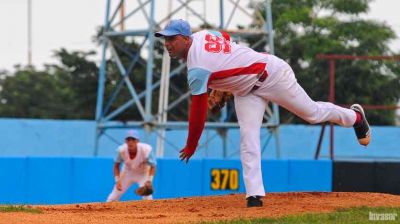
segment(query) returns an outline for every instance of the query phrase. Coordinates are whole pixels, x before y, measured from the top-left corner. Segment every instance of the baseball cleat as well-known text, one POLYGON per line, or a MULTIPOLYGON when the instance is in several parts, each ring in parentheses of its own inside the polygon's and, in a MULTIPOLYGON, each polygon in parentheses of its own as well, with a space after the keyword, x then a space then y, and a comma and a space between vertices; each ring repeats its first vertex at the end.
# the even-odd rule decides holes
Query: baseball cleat
POLYGON ((263 206, 263 202, 261 200, 261 196, 251 196, 247 198, 246 197, 247 203, 247 207, 261 207, 263 206))
POLYGON ((371 138, 371 134, 370 127, 366 118, 365 115, 364 111, 361 105, 357 104, 353 104, 350 108, 361 115, 361 122, 358 124, 354 124, 353 127, 354 129, 360 145, 367 146, 370 142, 371 138))

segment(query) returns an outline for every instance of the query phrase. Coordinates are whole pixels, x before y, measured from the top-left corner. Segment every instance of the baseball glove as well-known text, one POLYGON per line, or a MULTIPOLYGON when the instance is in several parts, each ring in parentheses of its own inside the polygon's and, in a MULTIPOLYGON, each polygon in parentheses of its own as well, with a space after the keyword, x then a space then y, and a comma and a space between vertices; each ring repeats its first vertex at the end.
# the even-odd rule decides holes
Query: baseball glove
POLYGON ((228 92, 221 91, 217 90, 212 90, 209 95, 208 100, 208 107, 210 111, 214 114, 217 114, 233 96, 232 93, 228 92))
POLYGON ((135 190, 135 193, 140 196, 147 196, 153 194, 154 191, 152 185, 146 185, 141 187, 140 187, 135 190))

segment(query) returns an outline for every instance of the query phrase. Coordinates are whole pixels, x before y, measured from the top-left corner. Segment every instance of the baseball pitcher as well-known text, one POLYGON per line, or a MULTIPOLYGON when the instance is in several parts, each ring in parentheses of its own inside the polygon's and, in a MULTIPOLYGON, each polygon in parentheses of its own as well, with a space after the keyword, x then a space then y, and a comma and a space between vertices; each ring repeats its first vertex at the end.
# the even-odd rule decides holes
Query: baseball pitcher
POLYGON ((298 83, 291 67, 283 60, 273 55, 256 52, 250 48, 231 42, 220 33, 213 31, 203 30, 193 34, 189 24, 183 20, 171 20, 163 30, 155 33, 155 36, 164 38, 164 44, 170 56, 177 59, 182 59, 187 62, 188 76, 188 84, 190 88, 192 97, 189 119, 189 130, 186 145, 181 151, 180 158, 188 162, 198 146, 198 142, 203 130, 207 116, 208 95, 207 88, 233 93, 234 97, 235 108, 240 128, 240 154, 246 191, 247 207, 262 207, 261 197, 265 196, 261 170, 260 129, 268 101, 271 101, 283 107, 312 124, 329 121, 347 127, 354 127, 359 143, 366 146, 370 141, 370 129, 362 107, 357 104, 352 105, 351 109, 343 108, 328 102, 316 102, 312 100, 298 83))
POLYGON ((118 201, 120 198, 132 184, 137 183, 140 187, 134 191, 136 194, 140 195, 144 200, 152 200, 153 186, 152 184, 155 173, 156 162, 153 155, 151 146, 145 143, 139 142, 138 132, 130 129, 125 139, 125 143, 118 147, 116 156, 114 162, 114 172, 115 184, 113 189, 107 199, 107 202, 118 201), (121 163, 125 163, 124 164, 120 173, 120 167, 121 163))

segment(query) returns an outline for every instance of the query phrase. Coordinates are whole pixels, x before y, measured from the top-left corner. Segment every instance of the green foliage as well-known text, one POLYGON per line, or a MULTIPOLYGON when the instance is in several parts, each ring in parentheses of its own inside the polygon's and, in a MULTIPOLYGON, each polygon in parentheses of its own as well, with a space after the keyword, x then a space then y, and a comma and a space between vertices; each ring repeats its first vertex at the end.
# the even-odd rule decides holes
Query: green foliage
POLYGON ((97 85, 97 76, 98 70, 96 64, 87 59, 94 52, 75 52, 69 53, 64 48, 59 51, 55 52, 55 56, 60 60, 61 65, 47 65, 43 71, 39 71, 31 67, 23 68, 18 68, 14 74, 3 74, 1 81, 2 90, 0 93, 0 116, 22 118, 43 118, 66 119, 94 119, 93 113, 95 109, 97 85))

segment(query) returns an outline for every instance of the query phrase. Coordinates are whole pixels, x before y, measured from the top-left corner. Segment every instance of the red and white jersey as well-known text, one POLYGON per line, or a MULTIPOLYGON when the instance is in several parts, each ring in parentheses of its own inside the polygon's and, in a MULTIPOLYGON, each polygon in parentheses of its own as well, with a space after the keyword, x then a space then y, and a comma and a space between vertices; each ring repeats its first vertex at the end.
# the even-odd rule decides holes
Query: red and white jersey
POLYGON ((244 96, 250 93, 262 74, 266 71, 268 77, 266 82, 270 85, 274 85, 280 78, 281 70, 287 68, 287 63, 281 59, 273 55, 257 52, 248 47, 231 42, 223 35, 217 31, 203 30, 192 35, 192 43, 189 49, 187 57, 188 77, 188 83, 191 90, 192 98, 192 102, 189 119, 189 133, 186 145, 187 147, 187 153, 193 153, 198 145, 198 141, 204 128, 207 116, 207 92, 208 88, 230 92, 238 96, 244 96))
POLYGON ((222 90, 231 92, 238 95, 246 95, 252 88, 257 81, 259 76, 266 68, 268 58, 267 54, 257 52, 250 48, 229 41, 222 37, 219 32, 205 30, 192 34, 193 41, 187 56, 188 78, 188 82, 192 95, 199 95, 207 92, 207 88, 222 90))

